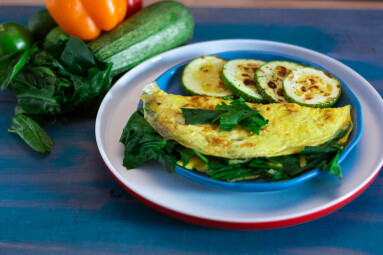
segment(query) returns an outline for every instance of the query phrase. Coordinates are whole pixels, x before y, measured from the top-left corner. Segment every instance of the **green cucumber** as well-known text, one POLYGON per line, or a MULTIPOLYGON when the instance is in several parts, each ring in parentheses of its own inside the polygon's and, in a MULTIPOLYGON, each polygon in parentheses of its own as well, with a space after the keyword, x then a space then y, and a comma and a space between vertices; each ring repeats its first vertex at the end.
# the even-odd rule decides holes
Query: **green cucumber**
POLYGON ((283 88, 285 96, 288 102, 293 102, 305 106, 321 108, 332 107, 341 95, 341 85, 338 79, 337 79, 331 74, 322 70, 317 69, 315 68, 307 67, 293 71, 287 76, 283 82, 283 88))
POLYGON ((261 66, 256 72, 255 77, 256 86, 261 95, 269 102, 274 103, 283 102, 287 101, 283 93, 283 81, 291 71, 297 69, 305 67, 294 62, 284 61, 271 61, 261 66))
POLYGON ((234 95, 225 85, 221 78, 223 64, 227 63, 225 59, 215 56, 202 56, 193 60, 184 68, 182 76, 182 84, 185 94, 190 95, 208 96, 217 97, 228 97, 234 95))
POLYGON ((112 72, 113 77, 132 68, 145 60, 158 54, 184 44, 191 38, 194 26, 194 21, 192 15, 186 6, 180 3, 171 1, 162 1, 153 4, 143 9, 120 24, 114 29, 106 33, 89 43, 88 45, 98 59, 105 62, 113 62, 112 72))
POLYGON ((222 74, 222 79, 228 89, 232 91, 236 96, 241 97, 250 102, 259 103, 266 101, 260 94, 255 86, 254 76, 256 71, 261 65, 265 64, 265 62, 261 60, 247 59, 235 59, 229 61, 224 64, 222 74))

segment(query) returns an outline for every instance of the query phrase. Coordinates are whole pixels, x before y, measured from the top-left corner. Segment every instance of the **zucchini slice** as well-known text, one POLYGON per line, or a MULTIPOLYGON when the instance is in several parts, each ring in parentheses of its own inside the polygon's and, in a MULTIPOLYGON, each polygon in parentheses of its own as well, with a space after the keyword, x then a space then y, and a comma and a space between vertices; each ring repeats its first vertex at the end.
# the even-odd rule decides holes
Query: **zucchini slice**
POLYGON ((210 96, 217 97, 224 97, 233 96, 233 94, 225 85, 221 78, 222 68, 226 61, 225 59, 215 56, 202 56, 195 59, 188 64, 185 68, 182 75, 182 85, 185 93, 188 95, 210 96))
POLYGON ((329 73, 315 68, 307 67, 292 72, 287 76, 283 82, 283 88, 286 99, 291 102, 306 106, 323 108, 332 106, 338 99, 341 93, 341 86, 339 80, 329 73))
POLYGON ((265 64, 265 62, 261 60, 247 59, 236 59, 226 62, 223 66, 222 79, 227 88, 233 92, 236 96, 243 97, 247 101, 256 103, 260 103, 265 101, 255 86, 254 76, 256 71, 261 65, 265 64))
POLYGON ((255 75, 256 86, 258 90, 261 94, 267 101, 272 103, 285 102, 287 101, 284 96, 283 89, 283 80, 288 76, 290 72, 297 69, 304 68, 304 66, 293 62, 285 61, 271 61, 258 68, 255 75))

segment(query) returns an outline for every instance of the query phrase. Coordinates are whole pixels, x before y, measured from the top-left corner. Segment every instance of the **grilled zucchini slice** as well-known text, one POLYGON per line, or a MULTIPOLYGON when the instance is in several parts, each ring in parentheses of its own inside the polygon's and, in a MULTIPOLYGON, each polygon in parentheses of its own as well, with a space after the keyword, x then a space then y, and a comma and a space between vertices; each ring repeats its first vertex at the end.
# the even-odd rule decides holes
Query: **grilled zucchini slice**
POLYGON ((265 100, 258 91, 258 90, 255 86, 254 76, 256 71, 261 65, 265 64, 265 61, 260 60, 248 59, 235 59, 227 62, 223 65, 222 75, 222 79, 227 88, 232 91, 235 95, 243 98, 247 101, 256 103, 260 103, 265 101, 265 100))
POLYGON ((283 82, 283 88, 285 96, 288 102, 296 103, 304 106, 324 108, 333 106, 340 96, 341 92, 341 85, 338 79, 337 79, 331 74, 322 70, 317 69, 315 68, 307 67, 293 71, 287 76, 283 82))
POLYGON ((223 64, 227 63, 225 59, 215 56, 208 56, 202 56, 191 61, 185 68, 182 75, 182 84, 184 92, 188 95, 210 96, 215 97, 224 97, 233 96, 233 94, 225 85, 221 78, 223 64))
POLYGON ((263 65, 256 71, 255 78, 256 86, 261 95, 269 102, 273 103, 284 102, 288 101, 284 98, 283 88, 283 81, 291 71, 305 67, 293 62, 285 61, 270 61, 263 65))

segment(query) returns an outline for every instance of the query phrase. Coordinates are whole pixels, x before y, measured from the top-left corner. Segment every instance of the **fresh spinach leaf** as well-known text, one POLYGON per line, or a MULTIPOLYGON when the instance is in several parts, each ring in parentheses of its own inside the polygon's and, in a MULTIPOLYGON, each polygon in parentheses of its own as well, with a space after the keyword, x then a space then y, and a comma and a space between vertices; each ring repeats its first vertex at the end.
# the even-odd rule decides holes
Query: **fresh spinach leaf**
POLYGON ((129 140, 131 135, 134 135, 141 132, 144 133, 152 134, 156 134, 158 132, 143 118, 143 113, 139 110, 135 112, 131 115, 131 116, 123 130, 122 134, 119 141, 124 144, 129 140))
POLYGON ((71 36, 67 42, 59 60, 71 74, 83 76, 87 76, 88 72, 90 68, 97 66, 96 60, 92 52, 86 45, 83 41, 75 37, 71 36))
POLYGON ((320 154, 339 151, 343 149, 343 147, 338 145, 325 145, 321 146, 305 146, 304 149, 298 154, 303 154, 307 155, 312 154, 320 154))
POLYGON ((176 150, 179 154, 183 163, 183 167, 184 167, 189 163, 192 156, 196 155, 195 151, 191 149, 183 147, 180 146, 180 148, 176 150))
POLYGON ((7 132, 18 134, 30 147, 36 151, 41 152, 51 152, 54 144, 52 139, 50 137, 39 124, 38 124, 31 118, 22 114, 18 114, 13 117, 11 127, 7 132))
POLYGON ((336 176, 340 179, 342 178, 342 173, 341 168, 338 161, 340 155, 340 151, 338 151, 335 155, 330 161, 323 165, 322 170, 327 171, 331 174, 335 175, 336 176))
POLYGON ((248 106, 243 98, 239 98, 239 99, 232 101, 230 105, 228 105, 224 102, 216 106, 215 110, 192 109, 188 108, 181 108, 184 114, 185 122, 187 124, 195 124, 212 123, 219 122, 219 127, 223 130, 227 131, 231 131, 234 126, 240 125, 251 132, 259 134, 260 129, 269 122, 259 112, 248 106))
POLYGON ((21 93, 17 94, 18 101, 17 105, 19 112, 36 115, 40 114, 45 115, 55 115, 61 111, 61 105, 57 100, 55 96, 55 90, 54 86, 49 86, 49 87, 41 89, 30 88, 21 93))
POLYGON ((111 86, 111 80, 112 78, 110 74, 112 64, 109 64, 105 70, 101 70, 96 67, 89 69, 89 73, 86 77, 76 76, 72 76, 72 80, 74 88, 74 91, 69 104, 73 109, 81 109, 82 111, 90 113, 90 115, 95 115, 102 100, 104 96, 109 90, 111 86))
POLYGON ((192 124, 197 125, 207 123, 212 123, 215 118, 223 113, 225 113, 225 111, 210 110, 198 109, 185 108, 181 108, 185 118, 185 123, 188 124, 192 124))
POLYGON ((5 56, 0 59, 0 90, 4 90, 8 87, 12 80, 16 75, 24 66, 25 65, 31 50, 26 50, 28 51, 18 51, 14 53, 5 56))
POLYGON ((123 165, 128 169, 135 168, 150 160, 156 160, 162 164, 168 172, 174 172, 176 167, 176 157, 172 155, 171 151, 175 144, 170 144, 170 147, 166 147, 169 143, 158 134, 146 121, 141 113, 137 110, 131 117, 123 130, 120 140, 125 146, 123 165))

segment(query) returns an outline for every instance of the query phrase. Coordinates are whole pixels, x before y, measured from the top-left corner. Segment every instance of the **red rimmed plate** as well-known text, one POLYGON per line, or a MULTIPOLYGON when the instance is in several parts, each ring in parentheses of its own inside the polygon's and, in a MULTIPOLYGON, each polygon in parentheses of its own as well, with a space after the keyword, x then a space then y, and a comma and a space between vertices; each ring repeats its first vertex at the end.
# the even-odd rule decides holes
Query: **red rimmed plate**
POLYGON ((378 173, 383 161, 381 153, 383 147, 381 143, 383 134, 379 131, 383 113, 383 102, 379 95, 368 82, 350 68, 327 56, 304 48, 276 42, 253 40, 220 40, 188 45, 166 52, 148 60, 125 74, 113 87, 102 102, 96 121, 96 138, 100 153, 111 173, 125 188, 142 201, 156 209, 182 220, 213 227, 236 229, 259 229, 283 227, 305 222, 325 215, 339 208, 349 202, 364 190, 378 173), (345 82, 358 98, 362 106, 364 130, 361 139, 342 164, 344 178, 340 182, 336 177, 328 175, 320 175, 309 181, 288 189, 279 191, 242 193, 217 190, 197 184, 175 174, 169 174, 159 165, 153 162, 132 170, 126 170, 122 165, 124 147, 118 141, 123 128, 130 116, 135 110, 143 87, 153 81, 166 70, 175 65, 198 56, 237 50, 255 50, 280 53, 306 60, 329 70, 345 82))

